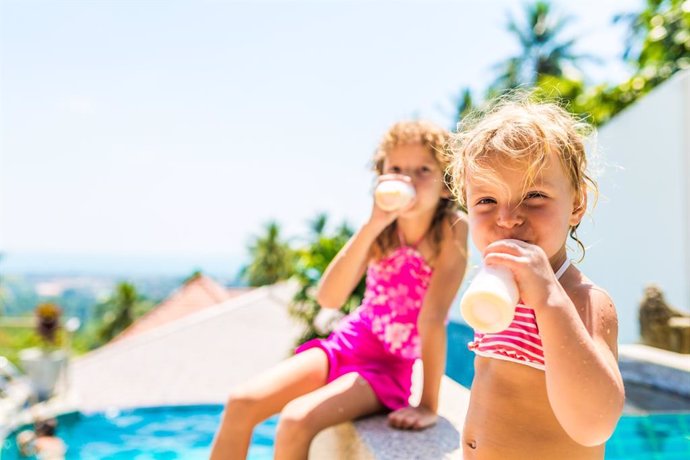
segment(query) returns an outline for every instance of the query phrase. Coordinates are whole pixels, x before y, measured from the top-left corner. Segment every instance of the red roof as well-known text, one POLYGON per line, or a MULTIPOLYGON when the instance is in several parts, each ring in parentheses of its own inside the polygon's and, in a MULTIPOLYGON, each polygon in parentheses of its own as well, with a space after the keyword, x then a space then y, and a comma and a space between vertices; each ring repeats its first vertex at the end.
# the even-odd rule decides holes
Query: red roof
POLYGON ((252 288, 235 288, 227 289, 206 275, 201 274, 188 280, 165 300, 132 324, 113 340, 120 340, 124 338, 131 337, 156 328, 211 306, 216 305, 241 294, 248 292, 252 288))

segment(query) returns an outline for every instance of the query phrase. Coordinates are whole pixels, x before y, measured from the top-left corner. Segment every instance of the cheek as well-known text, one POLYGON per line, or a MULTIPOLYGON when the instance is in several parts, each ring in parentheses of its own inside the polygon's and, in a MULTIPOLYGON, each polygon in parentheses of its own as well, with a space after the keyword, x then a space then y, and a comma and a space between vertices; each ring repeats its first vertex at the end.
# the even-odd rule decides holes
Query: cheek
POLYGON ((554 244, 561 245, 561 239, 567 238, 567 233, 569 229, 569 214, 564 213, 559 209, 546 209, 535 210, 530 213, 530 224, 532 228, 540 233, 542 241, 550 241, 554 244))
POLYGON ((415 186, 417 194, 420 198, 436 201, 441 197, 443 197, 445 188, 445 184, 439 184, 433 181, 419 181, 415 186))
POLYGON ((468 215, 468 223, 472 240, 476 248, 481 251, 488 245, 491 234, 490 232, 491 220, 488 216, 478 214, 470 212, 468 215))

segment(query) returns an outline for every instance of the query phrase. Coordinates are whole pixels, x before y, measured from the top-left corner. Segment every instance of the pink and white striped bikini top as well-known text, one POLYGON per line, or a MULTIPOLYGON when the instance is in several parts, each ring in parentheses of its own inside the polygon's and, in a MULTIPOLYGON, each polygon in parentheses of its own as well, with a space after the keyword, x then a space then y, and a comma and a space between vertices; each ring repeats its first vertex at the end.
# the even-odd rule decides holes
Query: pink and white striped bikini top
MULTIPOLYGON (((516 308, 514 319, 508 328, 499 332, 482 334, 475 331, 474 340, 468 344, 468 348, 477 355, 490 358, 500 359, 526 365, 541 370, 545 370, 545 364, 543 350, 535 313, 533 309, 519 302, 516 308)), ((567 258, 562 265, 555 274, 559 280, 571 263, 567 258)))

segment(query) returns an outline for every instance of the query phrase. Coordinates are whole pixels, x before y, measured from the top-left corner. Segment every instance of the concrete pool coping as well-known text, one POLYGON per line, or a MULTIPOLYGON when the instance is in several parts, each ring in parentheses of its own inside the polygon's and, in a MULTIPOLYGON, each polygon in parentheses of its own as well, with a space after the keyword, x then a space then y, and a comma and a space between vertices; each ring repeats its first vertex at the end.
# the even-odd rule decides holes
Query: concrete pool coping
POLYGON ((626 344, 619 347, 619 365, 624 381, 628 383, 645 386, 672 393, 681 397, 690 399, 690 355, 681 354, 640 344, 626 344))
POLYGON ((648 362, 663 366, 680 370, 685 372, 690 373, 690 354, 682 354, 653 347, 641 344, 624 344, 619 346, 619 356, 625 358, 648 362))
MULTIPOLYGON (((449 459, 458 460, 462 458, 462 450, 460 445, 461 435, 469 401, 470 391, 444 375, 442 380, 439 401, 439 420, 434 426, 422 431, 407 431, 394 429, 389 426, 385 415, 379 415, 341 424, 322 431, 313 441, 310 451, 310 457, 315 459, 326 458, 334 460, 359 459, 363 460, 424 459, 449 459)), ((418 399, 419 394, 413 394, 412 399, 418 399)), ((419 376, 418 370, 415 375, 419 376)))

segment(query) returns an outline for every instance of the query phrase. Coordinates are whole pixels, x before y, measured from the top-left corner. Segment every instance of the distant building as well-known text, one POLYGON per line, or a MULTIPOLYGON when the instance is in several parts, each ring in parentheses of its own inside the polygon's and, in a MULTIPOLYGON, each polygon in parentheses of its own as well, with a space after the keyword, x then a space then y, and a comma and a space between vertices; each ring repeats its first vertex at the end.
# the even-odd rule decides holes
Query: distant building
POLYGON ((74 360, 70 367, 70 395, 79 410, 91 412, 122 408, 188 404, 223 404, 234 386, 277 364, 292 354, 303 326, 288 315, 288 304, 299 288, 292 282, 258 288, 242 295, 229 294, 233 298, 205 307, 185 308, 185 298, 210 302, 217 295, 224 295, 222 290, 209 287, 217 284, 207 278, 189 281, 157 308, 156 320, 143 318, 121 337, 74 360), (186 311, 174 321, 166 312, 178 312, 176 305, 186 311))
POLYGON ((151 330, 207 308, 224 302, 229 299, 248 292, 252 288, 225 288, 208 276, 201 274, 190 278, 178 289, 172 293, 169 297, 127 328, 114 339, 116 341, 132 337, 151 330))

